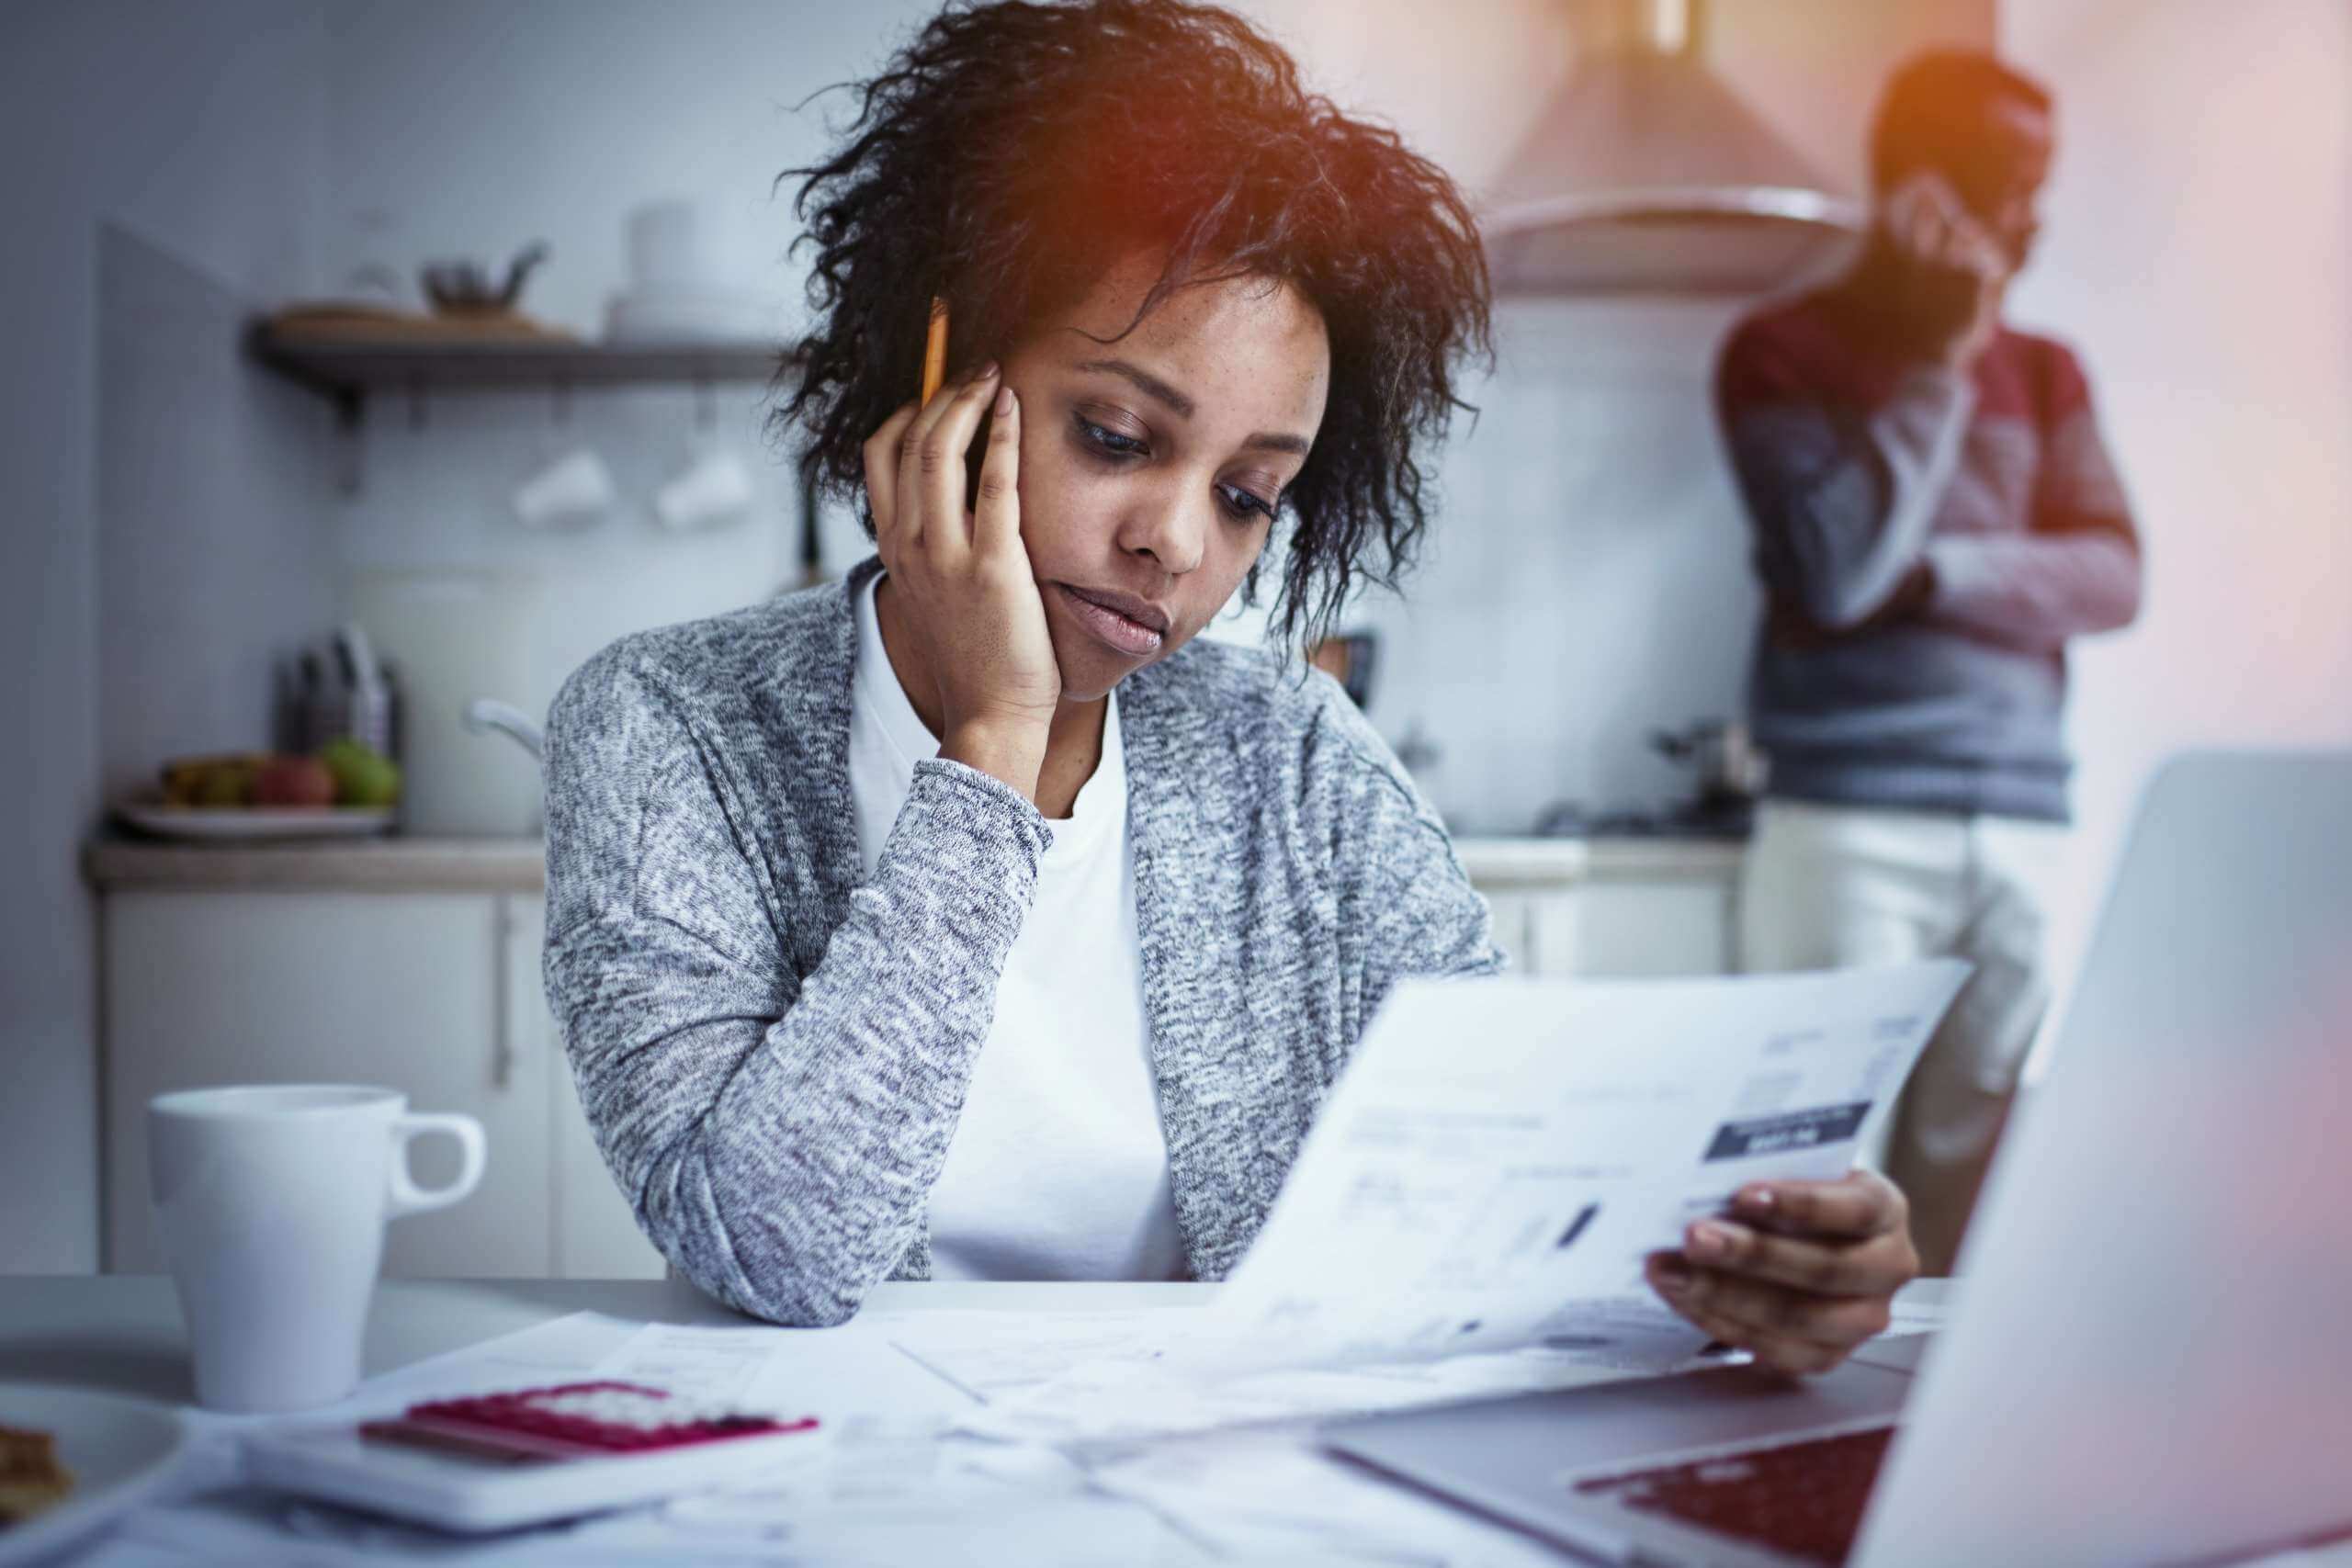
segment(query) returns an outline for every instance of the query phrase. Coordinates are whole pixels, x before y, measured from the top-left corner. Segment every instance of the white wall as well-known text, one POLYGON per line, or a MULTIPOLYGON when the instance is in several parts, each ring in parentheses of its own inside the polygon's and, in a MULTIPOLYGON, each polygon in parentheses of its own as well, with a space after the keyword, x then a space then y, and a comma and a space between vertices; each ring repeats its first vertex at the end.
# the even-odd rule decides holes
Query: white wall
POLYGON ((97 249, 99 222, 111 220, 176 252, 229 288, 259 299, 309 288, 317 250, 322 143, 323 28, 314 6, 293 0, 224 0, 200 7, 142 5, 130 0, 35 0, 12 6, 0 19, 0 146, 5 146, 9 241, 0 254, 0 342, 6 343, 7 417, 0 443, 0 730, 26 746, 0 779, 0 1270, 81 1270, 96 1267, 97 1231, 94 912, 77 874, 81 840, 96 818, 98 650, 102 636, 96 571, 97 249))
MULTIPOLYGON (((339 282, 373 265, 410 277, 430 259, 469 256, 498 264, 535 238, 548 241, 552 255, 523 297, 528 313, 587 337, 602 335, 606 300, 626 284, 625 219, 639 203, 673 196, 694 198, 736 227, 739 271, 757 283, 777 338, 801 319, 803 267, 783 257, 795 233, 789 187, 770 195, 779 171, 821 155, 846 98, 834 93, 796 113, 790 107, 830 82, 868 73, 930 5, 782 3, 582 6, 539 0, 487 7, 457 0, 353 0, 332 9, 332 276, 339 282)), ((552 391, 444 394, 427 400, 420 426, 405 399, 380 400, 367 422, 359 491, 339 507, 341 558, 348 570, 463 569, 528 579, 542 611, 517 657, 534 688, 490 694, 542 710, 563 674, 623 631, 732 609, 775 591, 793 570, 798 494, 784 453, 763 436, 763 386, 715 388, 707 435, 752 465, 758 500, 746 524, 702 536, 670 536, 654 523, 649 499, 701 434, 691 389, 576 390, 560 409, 552 391), (592 446, 614 470, 623 502, 600 524, 572 534, 531 534, 511 517, 507 494, 530 468, 576 441, 592 446)), ((837 570, 866 550, 844 513, 828 518, 829 559, 837 570)))
MULTIPOLYGON (((1563 795, 1610 805, 1656 803, 1685 782, 1643 746, 1648 729, 1736 713, 1753 609, 1744 528, 1715 445, 1706 379, 1729 307, 1655 303, 1510 305, 1498 319, 1500 374, 1467 392, 1487 411, 1444 458, 1432 556, 1406 603, 1366 605, 1389 644, 1373 717, 1395 739, 1418 719, 1443 753, 1428 784, 1459 828, 1520 829, 1563 795)), ((626 272, 623 220, 633 204, 669 193, 694 196, 747 221, 779 324, 799 320, 802 271, 781 259, 797 231, 776 173, 820 154, 850 100, 836 93, 793 110, 816 87, 867 73, 933 8, 928 0, 854 6, 706 0, 692 6, 580 8, 539 0, 499 6, 351 0, 333 11, 331 271, 339 279, 376 263, 405 275, 435 255, 503 256, 538 237, 554 254, 526 297, 533 313, 591 335, 626 272)), ((760 446, 756 389, 733 389, 721 402, 723 437, 761 466, 763 502, 751 526, 700 540, 661 536, 643 500, 683 448, 694 405, 687 393, 576 394, 562 432, 547 396, 435 398, 414 430, 397 400, 370 418, 362 493, 343 511, 345 559, 354 566, 496 568, 542 578, 551 609, 537 642, 543 690, 507 694, 537 707, 563 671, 619 631, 744 603, 784 578, 792 507, 779 454, 760 446), (526 536, 505 516, 503 495, 524 466, 560 438, 588 438, 618 470, 630 504, 597 529, 560 539, 526 536)), ((1550 0, 1440 6, 1415 0, 1254 0, 1241 7, 1295 50, 1311 84, 1351 109, 1385 118, 1475 192, 1493 173, 1573 59, 1566 9, 1550 0)), ((1851 188, 1860 178, 1864 121, 1887 66, 1928 41, 1990 41, 1991 0, 1744 0, 1716 6, 1709 55, 1831 179, 1851 188)), ((865 550, 846 517, 832 518, 827 546, 836 566, 865 550)))
MULTIPOLYGON (((804 265, 784 254, 798 231, 781 170, 822 157, 855 100, 819 88, 867 75, 936 8, 932 0, 838 6, 708 0, 688 6, 605 6, 586 27, 578 6, 537 0, 489 8, 453 1, 345 0, 333 8, 331 275, 339 281, 378 267, 405 277, 437 256, 504 257, 533 239, 547 239, 553 254, 525 296, 530 313, 585 336, 601 333, 605 302, 626 281, 625 219, 632 206, 662 196, 689 196, 738 225, 780 336, 804 320, 804 265)), ((562 415, 548 393, 437 396, 418 426, 399 399, 373 412, 365 436, 362 487, 341 509, 341 555, 350 570, 462 568, 536 578, 548 607, 531 650, 539 689, 500 694, 537 709, 564 672, 622 631, 733 607, 773 589, 789 575, 796 502, 783 452, 763 438, 763 388, 721 389, 715 435, 753 464, 761 494, 748 525, 699 538, 663 536, 645 504, 695 430, 696 399, 686 391, 576 392, 562 415), (577 439, 591 444, 616 471, 626 503, 596 528, 554 537, 526 534, 507 514, 505 494, 530 465, 577 439)), ((1345 100, 1392 113, 1442 162, 1475 161, 1516 130, 1566 58, 1550 0, 1491 0, 1464 25, 1413 4, 1267 0, 1248 6, 1345 100)), ((844 512, 825 517, 826 558, 836 570, 870 548, 844 512)), ((1244 615, 1232 634, 1247 637, 1259 623, 1244 615)))
POLYGON ((2056 89, 2060 149, 2041 250, 2019 288, 2014 313, 2070 338, 2084 356, 2147 545, 2147 595, 2141 621, 2125 633, 2079 645, 2074 714, 2085 869, 2061 936, 2076 946, 2139 787, 2165 752, 2189 744, 2352 744, 2352 13, 2338 0, 2259 0, 2222 7, 2197 1, 2033 0, 2005 11, 2003 46, 2056 89))
MULTIPOLYGON (((1737 716, 1758 608, 1745 521, 1719 444, 1709 389, 1716 345, 1742 310, 1737 302, 1640 300, 1508 301, 1497 312, 1498 371, 1464 392, 1484 412, 1457 428, 1438 476, 1444 501, 1427 559, 1402 602, 1366 600, 1360 620, 1384 633, 1386 658, 1370 715, 1393 741, 1416 726, 1440 754, 1420 780, 1456 831, 1527 832, 1546 807, 1567 799, 1594 810, 1654 806, 1689 792, 1689 774, 1648 749, 1651 731, 1737 716)), ((1385 113, 1476 193, 1574 58, 1564 7, 1514 5, 1480 10, 1351 2, 1310 8, 1350 48, 1303 48, 1336 73, 1338 96, 1385 113), (1349 33, 1337 19, 1369 13, 1374 24, 1349 33)), ((1867 123, 1885 74, 1904 57, 1933 44, 1991 44, 1991 0, 1725 0, 1710 7, 1705 58, 1832 185, 1859 195, 1864 181, 1867 123)))
MULTIPOLYGON (((622 218, 648 197, 695 195, 761 222, 780 319, 800 300, 786 199, 769 197, 774 175, 823 148, 842 96, 791 112, 814 87, 872 70, 931 0, 842 6, 803 0, 588 6, 548 0, 218 0, 202 6, 32 0, 0 19, 0 111, 13 230, 0 277, 12 409, 0 463, 0 660, 29 675, 0 691, 0 724, 32 739, 33 759, 0 786, 23 833, 0 847, 0 876, 16 891, 0 918, 0 1042, 11 1077, 0 1120, 0 1268, 88 1268, 96 1251, 93 940, 77 844, 97 816, 100 640, 124 634, 97 602, 96 236, 113 221, 254 302, 320 292, 374 261, 405 273, 438 255, 499 258, 541 236, 555 249, 526 303, 557 322, 591 333, 623 274, 622 218)), ((1647 727, 1725 710, 1744 657, 1745 552, 1703 410, 1706 357, 1724 314, 1705 307, 1512 306, 1501 321, 1505 367, 1444 468, 1438 549, 1391 655, 1374 716, 1393 735, 1420 711, 1446 752, 1432 786, 1464 827, 1516 826, 1554 795, 1655 799, 1675 782, 1638 750, 1647 727), (1498 594, 1511 594, 1509 640, 1484 638, 1498 594)), ((504 517, 503 493, 548 432, 550 409, 535 396, 433 399, 418 429, 397 399, 371 412, 358 496, 332 508, 335 573, 375 565, 493 566, 539 574, 556 610, 540 632, 553 671, 624 628, 750 601, 782 579, 790 503, 748 389, 721 401, 721 437, 766 460, 760 516, 740 531, 685 540, 656 534, 641 503, 692 428, 690 394, 576 395, 570 431, 594 439, 617 469, 630 505, 594 532, 556 539, 521 536, 504 517)), ((1418 0, 1254 0, 1245 6, 1296 49, 1310 78, 1353 109, 1382 115, 1476 189, 1569 62, 1561 13, 1549 0, 1435 6, 1418 0)), ((1745 0, 1717 6, 1717 58, 1736 82, 1755 78, 1766 114, 1836 176, 1858 169, 1860 127, 1884 64, 1927 39, 1986 36, 1990 0, 1745 0)), ((858 546, 839 518, 828 540, 836 565, 858 546)))
POLYGON ((335 545, 328 488, 330 414, 322 401, 235 351, 257 302, 127 228, 102 222, 97 257, 99 371, 96 459, 98 784, 107 799, 152 784, 159 760, 232 750, 267 750, 275 744, 277 664, 325 626, 336 602, 335 545))

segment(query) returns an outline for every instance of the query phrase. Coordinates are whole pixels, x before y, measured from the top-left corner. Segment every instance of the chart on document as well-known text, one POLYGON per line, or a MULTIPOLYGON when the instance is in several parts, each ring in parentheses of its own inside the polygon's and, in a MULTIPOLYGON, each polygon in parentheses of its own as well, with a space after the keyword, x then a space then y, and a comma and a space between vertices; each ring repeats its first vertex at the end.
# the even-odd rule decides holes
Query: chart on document
POLYGON ((1690 1353, 1696 1337, 1650 1295, 1641 1271, 1650 1253, 1678 1247, 1688 1221, 1722 1212, 1740 1185, 1762 1178, 1832 1179, 1849 1169, 1970 971, 1963 962, 1942 960, 1819 974, 1626 982, 1495 979, 1406 981, 1390 996, 1316 1122, 1266 1224, 1213 1308, 1228 1359, 1297 1364, 1395 1359, 1542 1343, 1668 1359, 1690 1353))

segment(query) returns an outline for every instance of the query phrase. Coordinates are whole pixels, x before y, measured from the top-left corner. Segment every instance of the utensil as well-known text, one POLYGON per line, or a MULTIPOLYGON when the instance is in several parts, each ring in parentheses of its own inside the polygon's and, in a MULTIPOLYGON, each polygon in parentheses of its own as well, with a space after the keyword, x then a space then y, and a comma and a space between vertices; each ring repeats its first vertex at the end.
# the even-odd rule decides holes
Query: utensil
POLYGON ((526 246, 509 262, 503 281, 492 285, 485 268, 469 259, 425 264, 420 274, 424 290, 436 312, 450 314, 493 313, 510 310, 515 304, 530 273, 548 259, 550 247, 542 240, 526 246))
POLYGON ((343 676, 345 711, 340 725, 315 743, 320 746, 337 736, 350 736, 365 743, 379 754, 390 757, 394 753, 390 701, 385 677, 365 629, 356 621, 346 622, 334 635, 334 644, 337 663, 343 676))
POLYGON ((1679 731, 1653 731, 1650 745, 1666 757, 1692 768, 1697 777, 1697 796, 1694 805, 1702 814, 1750 807, 1770 779, 1769 758, 1756 744, 1746 722, 1710 720, 1690 725, 1679 731))

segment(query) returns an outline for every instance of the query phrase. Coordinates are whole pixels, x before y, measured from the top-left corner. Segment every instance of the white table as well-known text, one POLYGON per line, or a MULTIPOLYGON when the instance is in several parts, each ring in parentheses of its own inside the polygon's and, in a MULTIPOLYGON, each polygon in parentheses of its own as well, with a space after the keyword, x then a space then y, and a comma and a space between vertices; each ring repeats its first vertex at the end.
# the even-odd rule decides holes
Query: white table
MULTIPOLYGON (((56 1382, 180 1404, 194 1401, 186 1335, 171 1280, 162 1275, 0 1276, 0 1378, 56 1382)), ((370 1377, 581 1310, 656 1323, 726 1325, 750 1322, 680 1281, 485 1280, 385 1280, 379 1285, 365 1348, 364 1372, 370 1377)), ((1201 1305, 1214 1287, 1187 1283, 1035 1284, 968 1282, 886 1282, 867 1298, 874 1308, 989 1308, 1043 1311, 1201 1305)))
MULTIPOLYGON (((0 1276, 0 1378, 59 1382, 185 1404, 194 1399, 185 1330, 168 1276, 119 1275, 92 1277, 0 1276)), ((387 1280, 379 1284, 365 1346, 364 1369, 369 1378, 583 1311, 644 1323, 734 1327, 752 1324, 678 1281, 387 1280)), ((812 1356, 827 1339, 908 1312, 986 1308, 1041 1314, 1202 1305, 1215 1287, 1183 1283, 1036 1284, 943 1282, 882 1284, 868 1297, 865 1312, 842 1329, 808 1331, 812 1356)), ((1493 1568, 1536 1568, 1570 1560, 1516 1531, 1371 1479, 1342 1477, 1341 1483, 1377 1493, 1381 1507, 1408 1509, 1464 1549, 1429 1559, 1493 1568)), ((1149 1550, 1055 1555, 1051 1562, 1189 1568, 1232 1560, 1127 1500, 1103 1499, 1099 1508, 1118 1511, 1106 1539, 1124 1542, 1129 1518, 1150 1529, 1149 1550)), ((307 1563, 391 1560, 469 1562, 471 1552, 385 1551, 376 1542, 360 1553, 288 1530, 282 1539, 286 1560, 307 1563)), ((975 1546, 959 1540, 951 1556, 967 1562, 1034 1562, 1035 1525, 1010 1548, 986 1545, 993 1517, 974 1516, 975 1546)), ((866 1562, 933 1560, 934 1549, 840 1551, 837 1537, 802 1557, 780 1544, 779 1560, 866 1562)), ((149 1562, 133 1529, 105 1536, 62 1559, 68 1564, 149 1562)), ((200 1506, 243 1519, 247 1532, 278 1528, 254 1505, 254 1494, 213 1493, 200 1506)), ((1250 1439, 1288 1450, 1280 1459, 1345 1468, 1313 1452, 1303 1427, 1250 1439)), ((964 1407, 969 1401, 909 1362, 910 1382, 925 1385, 924 1400, 964 1407)), ((662 1562, 703 1556, 699 1542, 683 1541, 649 1555, 596 1561, 662 1562)), ((274 1562, 275 1534, 242 1561, 274 1562)), ((570 1562, 562 1540, 532 1562, 570 1562)), ((1169 1444, 1212 1442, 1214 1438, 1177 1438, 1169 1444)), ((1284 1562, 1287 1551, 1251 1560, 1284 1562)))
MULTIPOLYGON (((0 1378, 56 1382, 185 1404, 192 1396, 186 1337, 171 1281, 163 1276, 0 1276, 0 1378)), ((366 1346, 365 1367, 371 1377, 578 1312, 594 1312, 639 1322, 723 1325, 748 1322, 676 1281, 491 1281, 392 1280, 379 1286, 366 1346)), ((1191 1284, 1019 1284, 943 1282, 884 1284, 868 1300, 876 1314, 973 1308, 1048 1313, 1199 1305, 1214 1287, 1191 1284)), ((1511 1565, 1574 1561, 1521 1535, 1401 1488, 1383 1488, 1382 1506, 1427 1511, 1464 1550, 1446 1561, 1511 1565)), ((1170 1533, 1136 1560, 1172 1565, 1221 1560, 1170 1533)), ((2278 1561, 2352 1568, 2352 1546, 2278 1561)), ((66 1562, 100 1561, 110 1547, 103 1539, 66 1562)), ((1939 1297, 1944 1280, 1914 1285, 1920 1297, 1939 1297)), ((288 1553, 313 1548, 289 1538, 288 1553)))

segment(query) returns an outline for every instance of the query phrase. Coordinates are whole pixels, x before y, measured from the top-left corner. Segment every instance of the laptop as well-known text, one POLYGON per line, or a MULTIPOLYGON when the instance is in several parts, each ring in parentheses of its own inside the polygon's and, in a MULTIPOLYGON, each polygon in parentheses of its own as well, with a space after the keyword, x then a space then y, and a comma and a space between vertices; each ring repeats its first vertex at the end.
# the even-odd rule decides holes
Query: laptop
POLYGON ((2192 754, 2167 764, 2146 792, 2042 1083, 2018 1107, 1962 1253, 1951 1322, 1930 1340, 1873 1341, 1833 1374, 1800 1382, 1739 1368, 1343 1421, 1321 1428, 1328 1448, 1601 1559, 1667 1565, 2110 1563, 2226 1561, 2352 1531, 2352 754, 2192 754))

